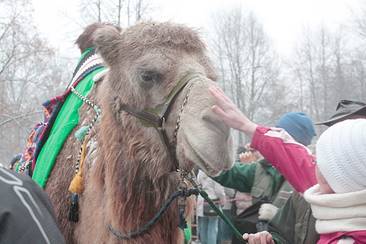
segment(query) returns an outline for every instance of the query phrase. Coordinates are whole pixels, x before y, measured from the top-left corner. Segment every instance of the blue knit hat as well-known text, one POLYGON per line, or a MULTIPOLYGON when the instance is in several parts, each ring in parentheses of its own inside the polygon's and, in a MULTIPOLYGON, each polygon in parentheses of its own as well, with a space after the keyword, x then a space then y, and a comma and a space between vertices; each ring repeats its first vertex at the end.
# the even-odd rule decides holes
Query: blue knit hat
POLYGON ((285 114, 279 119, 279 120, 276 126, 277 127, 282 128, 288 132, 296 141, 306 146, 310 145, 311 143, 312 138, 316 135, 314 125, 312 121, 305 113, 299 112, 290 112, 285 114))

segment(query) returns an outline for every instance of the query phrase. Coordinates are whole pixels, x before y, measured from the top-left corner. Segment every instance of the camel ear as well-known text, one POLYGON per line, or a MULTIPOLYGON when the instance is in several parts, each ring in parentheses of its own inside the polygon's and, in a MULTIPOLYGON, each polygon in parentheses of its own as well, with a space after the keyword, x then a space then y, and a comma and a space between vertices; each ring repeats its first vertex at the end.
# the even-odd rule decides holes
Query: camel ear
POLYGON ((106 63, 110 66, 114 64, 118 58, 119 51, 118 50, 119 46, 122 41, 121 40, 121 34, 119 30, 114 27, 110 26, 105 26, 105 27, 98 29, 94 34, 94 43, 97 49, 97 51, 102 57, 106 63))

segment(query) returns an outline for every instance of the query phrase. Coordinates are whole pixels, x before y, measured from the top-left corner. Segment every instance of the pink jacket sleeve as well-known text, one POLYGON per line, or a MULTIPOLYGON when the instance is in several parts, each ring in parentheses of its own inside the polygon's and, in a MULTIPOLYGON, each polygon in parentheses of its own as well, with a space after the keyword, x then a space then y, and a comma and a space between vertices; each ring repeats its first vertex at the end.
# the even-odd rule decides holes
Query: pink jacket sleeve
POLYGON ((315 158, 306 147, 298 143, 285 131, 279 128, 269 128, 258 126, 252 139, 251 147, 259 151, 286 179, 298 192, 302 193, 309 188, 317 183, 315 172, 315 158))

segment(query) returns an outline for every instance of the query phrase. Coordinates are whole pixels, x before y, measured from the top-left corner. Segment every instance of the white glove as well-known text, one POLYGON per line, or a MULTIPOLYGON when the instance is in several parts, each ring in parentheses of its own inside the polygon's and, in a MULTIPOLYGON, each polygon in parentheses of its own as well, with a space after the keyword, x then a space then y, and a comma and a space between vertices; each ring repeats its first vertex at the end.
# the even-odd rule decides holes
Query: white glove
POLYGON ((278 211, 278 207, 274 206, 273 204, 265 203, 263 204, 262 204, 259 210, 259 214, 258 219, 261 220, 265 220, 270 221, 274 216, 277 212, 278 211))

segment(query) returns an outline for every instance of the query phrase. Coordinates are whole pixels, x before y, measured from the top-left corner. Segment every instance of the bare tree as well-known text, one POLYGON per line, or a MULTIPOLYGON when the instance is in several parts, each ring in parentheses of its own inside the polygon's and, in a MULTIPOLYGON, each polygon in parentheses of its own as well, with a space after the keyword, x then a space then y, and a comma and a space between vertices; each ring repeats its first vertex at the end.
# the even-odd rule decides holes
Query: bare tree
POLYGON ((333 113, 335 104, 342 99, 356 99, 361 96, 360 94, 364 93, 364 63, 361 57, 355 49, 346 42, 347 38, 347 34, 340 28, 332 32, 323 26, 318 30, 307 30, 303 32, 303 38, 296 49, 295 54, 290 62, 292 64, 291 69, 293 74, 292 77, 296 85, 291 88, 295 97, 301 88, 301 103, 297 104, 298 108, 309 113, 315 120, 322 120, 327 118, 333 113))
POLYGON ((80 4, 81 13, 83 18, 86 25, 93 22, 108 22, 113 23, 119 26, 128 26, 148 17, 148 15, 151 10, 150 4, 148 0, 95 0, 91 1, 87 0, 82 0, 80 4))
POLYGON ((356 10, 352 10, 353 22, 353 31, 357 34, 364 40, 366 39, 366 3, 364 2, 362 2, 360 8, 359 8, 356 10))
POLYGON ((0 3, 0 13, 2 17, 0 20, 0 138, 6 138, 6 140, 2 140, 0 144, 0 159, 8 158, 16 152, 20 151, 25 142, 25 138, 29 130, 40 116, 38 111, 41 110, 41 102, 59 92, 63 82, 67 81, 63 71, 57 66, 59 61, 55 57, 54 50, 49 47, 45 41, 40 38, 36 28, 32 23, 32 6, 25 0, 10 1, 12 0, 2 0, 0 3))
POLYGON ((117 25, 120 26, 121 26, 121 22, 122 12, 123 2, 122 0, 118 0, 117 11, 118 11, 117 18, 117 25))
POLYGON ((351 52, 351 59, 349 67, 350 71, 351 80, 354 80, 357 85, 353 87, 353 90, 357 91, 357 94, 355 94, 355 98, 361 101, 366 101, 366 78, 365 74, 366 68, 366 54, 365 56, 366 51, 365 47, 366 35, 366 2, 361 3, 361 7, 356 10, 352 11, 353 20, 351 24, 351 31, 350 29, 351 34, 354 34, 354 38, 352 38, 355 46, 351 52))
POLYGON ((354 87, 351 89, 355 91, 354 98, 356 100, 362 101, 366 101, 366 61, 362 52, 359 52, 358 50, 353 53, 351 63, 350 61, 349 68, 349 72, 350 80, 354 82, 354 87))

